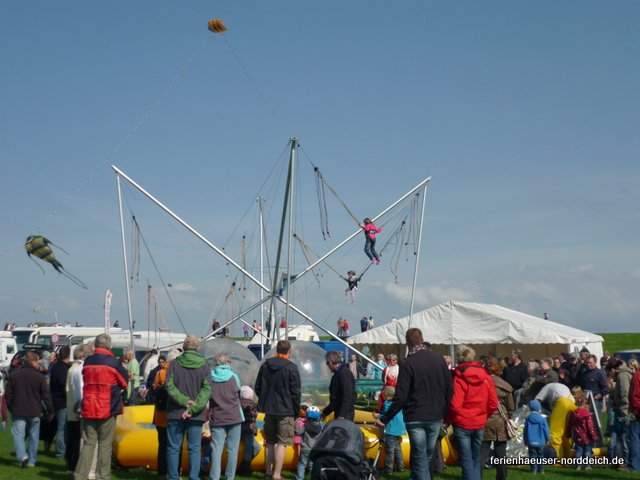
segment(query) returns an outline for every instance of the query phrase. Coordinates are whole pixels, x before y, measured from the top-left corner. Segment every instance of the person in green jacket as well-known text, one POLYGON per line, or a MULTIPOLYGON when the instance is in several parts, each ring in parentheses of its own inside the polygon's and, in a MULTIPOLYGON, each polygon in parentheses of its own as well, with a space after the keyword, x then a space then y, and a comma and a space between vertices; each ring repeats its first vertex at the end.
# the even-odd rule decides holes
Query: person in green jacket
POLYGON ((168 395, 167 406, 167 479, 172 480, 179 480, 180 449, 186 433, 189 458, 189 480, 197 480, 200 469, 201 432, 205 417, 205 409, 211 393, 210 375, 211 371, 203 355, 199 353, 200 341, 196 336, 188 335, 183 344, 183 353, 172 362, 167 370, 166 386, 168 395))

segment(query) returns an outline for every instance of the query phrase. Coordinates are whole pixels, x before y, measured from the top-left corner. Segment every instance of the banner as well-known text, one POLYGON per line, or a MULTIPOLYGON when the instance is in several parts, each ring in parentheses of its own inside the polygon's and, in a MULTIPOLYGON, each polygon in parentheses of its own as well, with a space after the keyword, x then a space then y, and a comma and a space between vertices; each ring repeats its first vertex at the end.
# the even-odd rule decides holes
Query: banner
POLYGON ((105 317, 104 321, 105 329, 105 333, 109 335, 110 325, 110 310, 112 298, 112 294, 110 290, 108 289, 106 290, 105 299, 104 309, 105 317))

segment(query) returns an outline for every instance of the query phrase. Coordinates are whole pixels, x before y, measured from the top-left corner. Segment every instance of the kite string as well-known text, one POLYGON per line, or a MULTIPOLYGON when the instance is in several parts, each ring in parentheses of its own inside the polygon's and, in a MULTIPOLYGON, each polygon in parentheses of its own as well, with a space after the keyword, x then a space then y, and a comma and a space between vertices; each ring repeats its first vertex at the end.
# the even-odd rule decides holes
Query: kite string
POLYGON ((277 115, 272 107, 255 83, 248 70, 232 46, 227 37, 227 34, 223 33, 221 36, 232 55, 235 59, 243 72, 245 76, 256 92, 259 97, 266 106, 274 118, 277 119, 277 115))

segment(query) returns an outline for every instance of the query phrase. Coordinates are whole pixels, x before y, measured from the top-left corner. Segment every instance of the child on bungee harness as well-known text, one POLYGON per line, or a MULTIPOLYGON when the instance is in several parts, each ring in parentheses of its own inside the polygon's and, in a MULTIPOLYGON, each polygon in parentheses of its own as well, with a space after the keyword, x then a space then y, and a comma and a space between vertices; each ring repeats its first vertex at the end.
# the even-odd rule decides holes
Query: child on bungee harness
POLYGON ((381 232, 382 228, 378 227, 367 217, 360 226, 364 230, 365 236, 365 245, 364 249, 365 253, 374 265, 378 265, 380 263, 379 256, 375 249, 376 238, 376 234, 381 232))
POLYGON ((354 303, 356 294, 358 289, 358 284, 361 279, 363 275, 356 277, 356 272, 352 270, 347 272, 347 278, 340 276, 340 277, 347 282, 348 286, 345 290, 345 301, 351 299, 351 303, 354 303))

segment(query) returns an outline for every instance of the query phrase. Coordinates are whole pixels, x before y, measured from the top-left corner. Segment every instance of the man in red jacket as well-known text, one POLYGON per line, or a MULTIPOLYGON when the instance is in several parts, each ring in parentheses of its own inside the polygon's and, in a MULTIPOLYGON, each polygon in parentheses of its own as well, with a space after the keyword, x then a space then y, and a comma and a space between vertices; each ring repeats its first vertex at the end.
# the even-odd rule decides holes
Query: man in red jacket
POLYGON ((458 450, 463 480, 478 480, 482 478, 482 468, 480 461, 483 432, 488 418, 498 407, 499 403, 492 379, 479 362, 475 361, 475 351, 464 345, 459 345, 456 350, 458 365, 453 372, 454 377, 453 382, 454 393, 445 422, 454 426, 454 436, 458 450))
POLYGON ((127 389, 128 374, 120 362, 111 352, 111 338, 104 333, 95 338, 95 353, 86 358, 82 369, 83 385, 81 420, 82 437, 85 442, 81 450, 74 476, 74 480, 86 480, 89 475, 96 445, 98 446, 98 456, 96 470, 96 479, 105 480, 110 478, 112 447, 116 423, 116 416, 122 414, 124 409, 122 397, 122 392, 127 389))
POLYGON ((12 431, 17 458, 22 468, 35 466, 39 441, 41 409, 44 402, 49 415, 49 420, 54 419, 54 409, 49 389, 44 375, 38 371, 39 357, 35 352, 27 352, 23 368, 10 373, 6 394, 7 405, 12 415, 12 431), (29 438, 29 447, 27 452, 24 437, 29 438))

